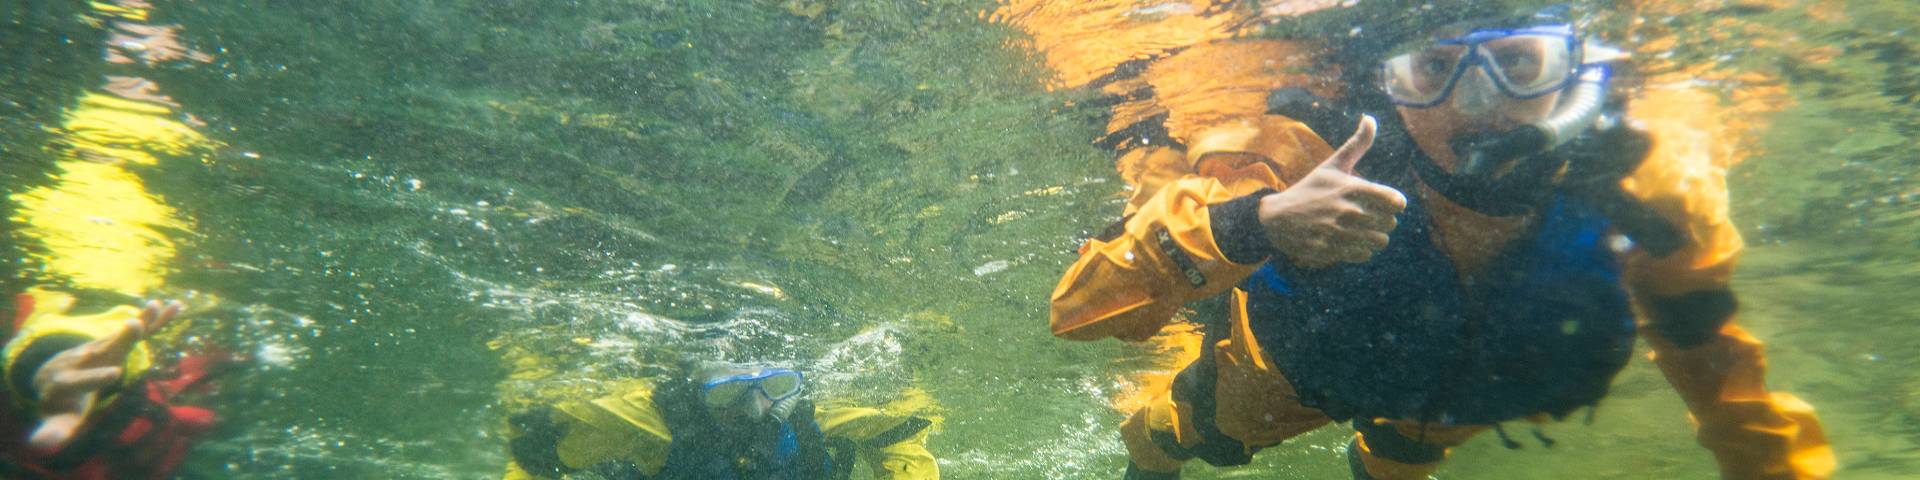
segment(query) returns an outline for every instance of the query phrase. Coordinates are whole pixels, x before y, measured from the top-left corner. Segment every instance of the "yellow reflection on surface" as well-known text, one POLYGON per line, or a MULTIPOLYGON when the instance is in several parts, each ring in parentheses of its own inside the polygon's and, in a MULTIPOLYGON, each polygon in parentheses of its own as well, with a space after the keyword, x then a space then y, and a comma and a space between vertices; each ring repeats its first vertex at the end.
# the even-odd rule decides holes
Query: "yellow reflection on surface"
POLYGON ((73 160, 91 160, 104 163, 129 163, 143 165, 157 165, 159 155, 175 156, 187 154, 191 149, 207 144, 207 140, 188 125, 170 118, 171 110, 165 106, 125 99, 99 93, 89 93, 81 98, 80 107, 71 112, 58 132, 67 144, 73 160))
POLYGON ((1126 62, 1147 59, 1177 49, 1232 36, 1254 17, 1252 10, 1234 7, 1239 2, 1198 0, 1156 3, 1121 0, 1100 0, 1065 2, 1053 0, 1009 0, 993 12, 990 20, 1016 27, 1031 36, 1031 43, 1024 46, 1044 55, 1045 62, 1055 74, 1056 86, 1070 88, 1084 86, 1110 73, 1126 62))
POLYGON ((109 1, 94 1, 89 3, 91 8, 98 15, 131 21, 146 21, 149 16, 148 6, 145 2, 109 1))
POLYGON ((147 191, 141 179, 128 170, 130 165, 157 165, 160 156, 182 155, 211 143, 188 126, 170 117, 171 110, 163 106, 122 99, 99 93, 87 93, 56 130, 62 150, 54 183, 12 196, 19 208, 14 219, 25 239, 39 246, 31 257, 47 275, 68 280, 74 287, 106 290, 137 296, 162 284, 167 261, 175 254, 174 244, 161 229, 185 229, 186 223, 175 210, 147 191))
POLYGON ((1197 45, 1155 62, 1147 68, 1143 78, 1152 88, 1152 95, 1128 95, 1137 98, 1116 106, 1107 131, 1113 133, 1158 114, 1167 114, 1164 124, 1171 138, 1190 143, 1195 133, 1234 120, 1256 117, 1264 114, 1271 91, 1287 87, 1301 87, 1323 97, 1335 97, 1343 90, 1336 82, 1337 72, 1329 70, 1308 73, 1303 67, 1312 64, 1315 48, 1292 42, 1273 40, 1234 40, 1197 45))

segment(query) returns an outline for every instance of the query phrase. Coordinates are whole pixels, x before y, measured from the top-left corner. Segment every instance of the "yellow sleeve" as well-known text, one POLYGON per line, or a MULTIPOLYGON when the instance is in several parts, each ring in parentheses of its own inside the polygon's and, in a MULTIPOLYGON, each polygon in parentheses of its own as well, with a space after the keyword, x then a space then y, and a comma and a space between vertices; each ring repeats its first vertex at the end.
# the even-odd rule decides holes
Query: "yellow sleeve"
POLYGON ((1067 339, 1088 340, 1112 337, 1136 341, 1153 336, 1186 302, 1225 291, 1258 268, 1257 264, 1242 265, 1229 262, 1219 248, 1211 232, 1207 205, 1228 201, 1236 196, 1212 178, 1190 177, 1172 183, 1138 209, 1124 224, 1124 232, 1110 240, 1090 239, 1082 249, 1080 258, 1069 268, 1051 295, 1050 321, 1053 334, 1067 339))
MULTIPOLYGON (((63 293, 34 289, 22 294, 15 303, 21 317, 21 327, 7 338, 7 342, 0 352, 0 377, 10 382, 18 376, 31 375, 27 369, 37 369, 44 358, 23 362, 23 354, 29 352, 37 341, 60 337, 71 338, 78 337, 90 341, 110 335, 123 328, 127 320, 139 318, 140 309, 129 306, 117 306, 104 312, 88 315, 72 315, 67 312, 76 303, 73 296, 63 293)), ((130 383, 152 367, 152 359, 146 341, 141 341, 132 349, 123 365, 122 384, 130 383)), ((17 388, 5 388, 16 405, 30 409, 35 408, 33 399, 27 398, 17 388)), ((112 403, 110 398, 95 404, 102 406, 112 403)))
POLYGON ((1184 152, 1173 148, 1150 146, 1130 150, 1119 157, 1116 161, 1116 167, 1121 178, 1132 190, 1127 204, 1123 212, 1123 216, 1133 215, 1138 208, 1171 183, 1194 174, 1184 152))
POLYGON ((655 475, 664 467, 671 438, 663 417, 653 405, 649 388, 626 394, 582 402, 567 402, 533 415, 544 415, 544 423, 539 417, 520 421, 509 432, 515 458, 507 465, 507 478, 543 478, 533 472, 559 470, 566 471, 589 468, 608 462, 629 462, 646 475, 655 475))
POLYGON ((1739 136, 1728 130, 1720 120, 1716 95, 1695 89, 1649 89, 1630 105, 1648 114, 1641 118, 1654 144, 1639 169, 1622 182, 1625 191, 1679 228, 1685 241, 1679 250, 1660 258, 1639 251, 1629 255, 1629 285, 1646 318, 1642 333, 1653 347, 1656 364, 1683 399, 1696 426, 1697 442, 1714 453, 1723 478, 1827 479, 1836 467, 1835 456, 1813 407, 1792 394, 1767 389, 1767 361, 1762 342, 1737 325, 1737 306, 1729 282, 1743 242, 1729 217, 1729 197, 1725 177, 1728 168, 1737 162, 1739 136))
POLYGON ((925 446, 929 433, 928 422, 918 417, 887 414, 878 409, 847 407, 821 407, 815 415, 824 435, 830 438, 844 438, 856 444, 857 455, 869 468, 877 480, 931 480, 939 478, 937 462, 925 446))
POLYGON ((921 430, 911 438, 880 448, 861 447, 859 455, 866 461, 876 480, 937 480, 939 476, 937 461, 924 445, 929 434, 928 430, 921 430))
MULTIPOLYGON (((1303 124, 1285 117, 1272 116, 1224 125, 1200 134, 1186 157, 1194 173, 1168 182, 1144 202, 1131 202, 1122 230, 1110 239, 1091 239, 1082 247, 1080 258, 1067 271, 1051 296, 1050 320, 1052 333, 1065 339, 1088 340, 1112 337, 1136 341, 1152 337, 1187 302, 1225 292, 1258 268, 1259 264, 1238 264, 1228 260, 1214 237, 1208 207, 1267 188, 1279 189, 1303 176, 1316 162, 1331 154, 1331 148, 1303 124)), ((1123 171, 1130 180, 1151 176, 1123 171)), ((1140 181, 1143 187, 1163 182, 1140 181)))

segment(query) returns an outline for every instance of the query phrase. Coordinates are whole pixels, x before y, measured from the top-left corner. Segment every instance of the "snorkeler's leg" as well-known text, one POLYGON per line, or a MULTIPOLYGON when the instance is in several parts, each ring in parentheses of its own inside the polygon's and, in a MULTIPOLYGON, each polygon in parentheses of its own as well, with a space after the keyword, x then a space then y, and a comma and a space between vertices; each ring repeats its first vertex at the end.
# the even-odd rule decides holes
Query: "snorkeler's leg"
POLYGON ((1357 420, 1353 423, 1357 433, 1349 444, 1349 460, 1355 480, 1381 480, 1426 479, 1438 468, 1447 455, 1449 448, 1463 443, 1474 435, 1488 428, 1484 426, 1445 426, 1412 422, 1394 422, 1357 420))
POLYGON ((1837 464, 1813 407, 1789 393, 1768 391, 1765 385, 1766 362, 1762 343, 1729 321, 1711 335, 1684 348, 1664 337, 1660 328, 1643 329, 1654 349, 1656 363, 1683 398, 1697 426, 1698 442, 1713 452, 1725 479, 1821 479, 1829 477, 1837 464))
POLYGON ((1136 412, 1121 425, 1121 436, 1129 454, 1129 461, 1126 476, 1129 480, 1152 480, 1178 478, 1178 470, 1192 456, 1178 456, 1167 451, 1153 440, 1156 436, 1165 438, 1178 430, 1174 418, 1179 415, 1178 408, 1171 400, 1171 391, 1164 391, 1154 396, 1148 405, 1136 412))
POLYGON ((1216 344, 1211 361, 1196 361, 1184 368, 1172 383, 1122 425, 1122 437, 1130 452, 1130 478, 1177 478, 1178 467, 1196 457, 1218 467, 1245 464, 1254 452, 1332 422, 1319 411, 1299 404, 1289 383, 1259 351, 1243 321, 1237 319, 1231 337, 1216 344))

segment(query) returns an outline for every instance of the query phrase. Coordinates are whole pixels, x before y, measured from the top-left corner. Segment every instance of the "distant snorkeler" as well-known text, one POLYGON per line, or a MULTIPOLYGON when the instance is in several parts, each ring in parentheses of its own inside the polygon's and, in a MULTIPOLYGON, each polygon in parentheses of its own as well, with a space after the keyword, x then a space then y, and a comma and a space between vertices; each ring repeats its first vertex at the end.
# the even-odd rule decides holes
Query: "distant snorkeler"
POLYGON ((179 302, 148 301, 142 309, 123 305, 83 314, 71 312, 76 302, 74 295, 34 288, 10 301, 13 312, 8 329, 0 330, 0 369, 5 380, 3 390, 11 405, 0 413, 0 479, 170 479, 194 445, 215 426, 216 415, 209 409, 178 404, 176 397, 204 393, 212 387, 211 379, 230 368, 233 357, 216 352, 192 352, 162 366, 145 338, 169 323, 186 307, 179 302))
POLYGON ((1486 14, 1492 3, 1365 2, 1358 7, 1328 11, 1360 22, 1325 21, 1339 30, 1321 61, 1364 81, 1348 84, 1340 98, 1320 98, 1296 88, 1276 91, 1265 115, 1239 119, 1150 147, 1187 170, 1142 196, 1107 234, 1089 240, 1052 295, 1051 331, 1062 338, 1144 340, 1155 335, 1185 306, 1206 329, 1200 356, 1120 427, 1131 458, 1127 479, 1172 479, 1194 457, 1217 466, 1244 465, 1257 451, 1334 422, 1350 422, 1357 432, 1347 451, 1354 479, 1425 479, 1438 468, 1450 448, 1485 430, 1496 430, 1510 447, 1502 422, 1560 420, 1598 403, 1631 354, 1636 333, 1649 340, 1661 369, 1699 422, 1698 441, 1715 454, 1725 479, 1812 479, 1830 476, 1835 461, 1811 407, 1791 395, 1765 390, 1762 345, 1732 322, 1738 308, 1728 282, 1741 243, 1728 218, 1722 177, 1691 175, 1676 153, 1654 154, 1648 134, 1633 127, 1608 84, 1613 69, 1626 67, 1610 49, 1583 35, 1565 7, 1518 15, 1486 14), (1337 151, 1320 140, 1349 137, 1337 151))
POLYGON ((552 478, 589 472, 609 479, 818 480, 850 478, 856 464, 865 463, 876 480, 927 480, 939 478, 937 463, 925 446, 931 422, 920 417, 891 415, 873 408, 817 408, 807 396, 805 374, 783 366, 698 361, 690 363, 664 382, 605 398, 567 402, 517 413, 511 417, 511 459, 505 479, 552 478))

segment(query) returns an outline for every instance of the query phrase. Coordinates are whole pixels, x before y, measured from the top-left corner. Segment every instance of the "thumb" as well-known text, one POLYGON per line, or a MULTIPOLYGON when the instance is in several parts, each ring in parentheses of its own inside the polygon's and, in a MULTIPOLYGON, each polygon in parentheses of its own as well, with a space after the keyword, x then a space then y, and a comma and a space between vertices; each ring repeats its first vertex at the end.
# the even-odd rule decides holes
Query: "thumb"
POLYGON ((1333 168, 1345 173, 1351 173, 1359 160, 1365 155, 1372 145, 1377 127, 1377 121, 1370 115, 1364 115, 1355 133, 1318 168, 1333 168))

